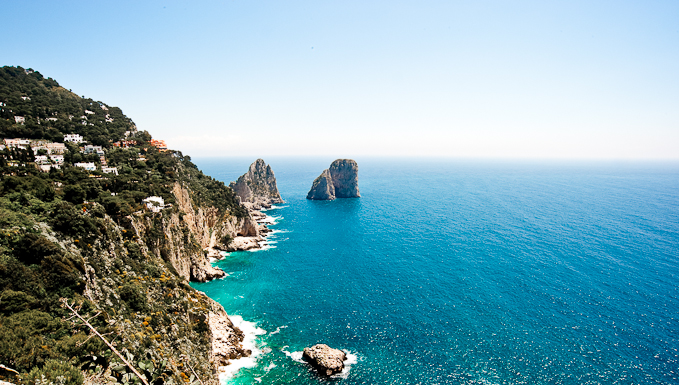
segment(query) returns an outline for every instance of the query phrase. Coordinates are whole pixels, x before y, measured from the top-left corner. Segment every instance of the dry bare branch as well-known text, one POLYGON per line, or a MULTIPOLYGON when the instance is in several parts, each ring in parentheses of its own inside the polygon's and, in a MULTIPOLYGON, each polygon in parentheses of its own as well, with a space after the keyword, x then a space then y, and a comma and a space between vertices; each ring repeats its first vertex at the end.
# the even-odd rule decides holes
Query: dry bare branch
POLYGON ((102 335, 86 320, 78 313, 76 309, 80 309, 80 306, 75 308, 69 304, 66 298, 61 299, 62 304, 87 326, 122 360, 124 364, 130 368, 135 375, 141 380, 144 385, 149 385, 146 379, 132 366, 112 344, 102 335))

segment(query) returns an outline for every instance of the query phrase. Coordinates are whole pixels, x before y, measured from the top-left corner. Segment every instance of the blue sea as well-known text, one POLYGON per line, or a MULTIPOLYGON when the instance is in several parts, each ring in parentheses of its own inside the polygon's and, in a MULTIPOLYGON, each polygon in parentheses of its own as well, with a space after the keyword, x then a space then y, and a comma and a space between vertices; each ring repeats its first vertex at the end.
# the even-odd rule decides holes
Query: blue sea
MULTIPOLYGON (((679 163, 643 162, 563 162, 426 159, 358 159, 361 198, 311 202, 305 199, 312 182, 334 159, 308 158, 265 158, 273 168, 284 203, 266 213, 275 220, 268 248, 254 252, 234 252, 214 264, 229 273, 225 279, 192 285, 219 302, 247 334, 255 355, 233 365, 240 369, 223 380, 230 384, 518 384, 679 384, 679 163), (303 348, 321 342, 348 352, 350 365, 344 373, 331 378, 323 378, 300 359, 303 348)), ((228 183, 244 173, 254 159, 193 159, 206 174, 228 183)))

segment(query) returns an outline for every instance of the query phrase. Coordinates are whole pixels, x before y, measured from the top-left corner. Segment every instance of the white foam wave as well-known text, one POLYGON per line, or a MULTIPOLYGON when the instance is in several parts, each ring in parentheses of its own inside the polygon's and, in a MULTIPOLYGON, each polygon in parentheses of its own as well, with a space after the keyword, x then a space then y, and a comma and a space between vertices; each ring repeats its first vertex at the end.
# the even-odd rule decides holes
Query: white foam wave
POLYGON ((231 315, 229 317, 234 325, 244 332, 244 338, 242 344, 243 348, 251 350, 252 354, 248 357, 244 357, 234 360, 230 360, 228 365, 220 367, 220 372, 219 377, 221 384, 227 384, 229 379, 233 377, 239 370, 246 368, 251 368, 256 366, 258 357, 263 353, 258 347, 256 341, 257 337, 267 333, 264 329, 260 328, 253 322, 245 321, 240 315, 231 315))
POLYGON ((278 366, 273 362, 269 364, 265 369, 267 372, 276 367, 278 366))
POLYGON ((268 208, 263 208, 259 211, 265 212, 266 211, 278 209, 290 207, 288 205, 278 206, 274 205, 270 205, 272 206, 268 208))
POLYGON ((266 241, 258 242, 259 246, 260 247, 248 250, 250 252, 257 252, 267 250, 274 248, 276 248, 276 246, 270 244, 266 241))
POLYGON ((280 216, 269 216, 267 215, 262 219, 257 222, 260 223, 270 225, 275 225, 284 217, 280 216))
POLYGON ((287 328, 289 326, 285 325, 284 326, 276 327, 278 328, 274 331, 268 334, 271 335, 272 335, 280 333, 281 329, 287 328))
POLYGON ((287 233, 291 232, 289 230, 279 229, 273 229, 266 235, 267 237, 282 233, 287 233))
POLYGON ((291 352, 289 352, 284 349, 288 347, 289 346, 284 346, 281 350, 285 355, 294 361, 301 363, 305 363, 305 362, 302 357, 303 357, 303 351, 291 352))
POLYGON ((357 354, 349 351, 350 350, 342 349, 346 354, 347 358, 344 362, 344 369, 340 372, 330 377, 333 378, 340 378, 347 379, 352 365, 358 363, 359 359, 357 354))

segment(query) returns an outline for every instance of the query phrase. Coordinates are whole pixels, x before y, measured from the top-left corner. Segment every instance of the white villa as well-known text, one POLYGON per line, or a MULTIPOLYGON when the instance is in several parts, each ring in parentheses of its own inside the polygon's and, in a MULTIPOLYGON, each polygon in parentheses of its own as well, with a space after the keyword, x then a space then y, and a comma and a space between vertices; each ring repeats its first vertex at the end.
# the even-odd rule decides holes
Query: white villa
POLYGON ((102 167, 102 172, 105 173, 112 173, 115 175, 119 175, 118 172, 117 167, 102 167))
POLYGON ((7 148, 19 148, 26 149, 30 147, 30 140, 26 139, 14 138, 16 139, 5 138, 4 142, 7 148))
POLYGON ((43 146, 48 150, 49 154, 62 154, 66 151, 66 147, 64 143, 59 143, 53 142, 55 143, 48 143, 43 146))
POLYGON ((14 116, 15 122, 15 123, 19 124, 18 123, 24 124, 25 120, 25 117, 21 116, 14 116))
POLYGON ((154 196, 150 196, 141 201, 146 204, 147 209, 155 213, 160 212, 161 209, 165 208, 164 200, 162 197, 154 196))
POLYGON ((53 161, 58 164, 63 164, 64 162, 64 155, 61 155, 55 154, 53 155, 49 155, 49 158, 53 161))
POLYGON ((84 140, 82 136, 78 134, 65 134, 64 137, 64 141, 67 142, 81 143, 85 141, 84 140))
POLYGON ((96 171, 96 167, 95 163, 91 162, 78 162, 80 163, 75 163, 74 166, 84 168, 85 170, 92 171, 96 171))
POLYGON ((102 146, 86 145, 84 148, 83 152, 86 154, 88 154, 95 153, 101 156, 103 156, 105 154, 103 149, 102 146))

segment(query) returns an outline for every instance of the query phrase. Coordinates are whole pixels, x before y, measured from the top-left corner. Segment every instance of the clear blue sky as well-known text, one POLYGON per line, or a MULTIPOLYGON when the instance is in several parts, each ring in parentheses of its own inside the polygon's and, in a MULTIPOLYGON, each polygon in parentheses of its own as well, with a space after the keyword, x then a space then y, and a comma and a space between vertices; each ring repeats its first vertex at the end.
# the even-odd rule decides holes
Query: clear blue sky
POLYGON ((529 158, 679 158, 679 1, 305 1, 205 1, 195 2, 151 1, 2 1, 2 45, 0 65, 18 65, 40 71, 75 92, 122 108, 138 125, 173 148, 195 156, 321 155, 346 157, 374 155, 529 158))

